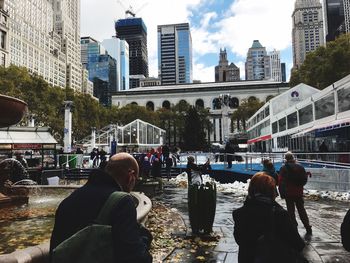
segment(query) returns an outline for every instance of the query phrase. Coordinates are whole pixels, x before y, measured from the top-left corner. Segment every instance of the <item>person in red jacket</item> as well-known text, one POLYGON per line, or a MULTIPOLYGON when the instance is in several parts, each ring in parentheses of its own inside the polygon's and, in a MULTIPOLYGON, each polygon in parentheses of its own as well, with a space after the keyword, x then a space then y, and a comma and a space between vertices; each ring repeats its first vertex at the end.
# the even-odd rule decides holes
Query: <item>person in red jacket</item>
POLYGON ((288 151, 285 155, 285 165, 282 166, 279 172, 279 182, 278 184, 281 198, 285 198, 286 202, 287 210, 293 222, 297 227, 298 224, 295 215, 295 207, 297 208, 299 216, 306 230, 306 234, 311 235, 312 233, 312 228, 309 222, 308 216, 304 206, 303 191, 303 184, 297 184, 295 178, 302 174, 306 174, 304 167, 297 163, 296 162, 292 153, 288 151))

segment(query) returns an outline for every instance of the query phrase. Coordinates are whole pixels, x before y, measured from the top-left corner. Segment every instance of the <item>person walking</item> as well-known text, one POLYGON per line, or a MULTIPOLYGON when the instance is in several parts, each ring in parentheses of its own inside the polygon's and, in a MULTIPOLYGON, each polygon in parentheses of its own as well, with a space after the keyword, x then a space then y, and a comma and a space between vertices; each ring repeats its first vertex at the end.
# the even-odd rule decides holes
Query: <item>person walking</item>
POLYGON ((275 180, 276 185, 278 185, 278 175, 273 164, 270 159, 265 159, 262 161, 263 167, 262 172, 264 172, 270 176, 275 180))
POLYGON ((235 152, 234 147, 232 142, 228 141, 225 146, 225 151, 228 165, 227 167, 228 169, 232 168, 232 162, 234 157, 233 155, 235 152))
POLYGON ((296 228, 289 216, 287 211, 282 208, 275 200, 275 180, 270 176, 262 172, 258 172, 251 179, 248 189, 248 195, 243 206, 233 211, 232 214, 234 222, 234 238, 239 246, 238 259, 238 263, 286 263, 305 262, 301 252, 305 245, 296 228))
POLYGON ((304 206, 303 191, 303 186, 306 184, 308 175, 305 170, 303 166, 297 163, 294 156, 290 151, 285 154, 285 164, 281 168, 279 172, 278 180, 279 190, 281 198, 285 199, 288 213, 289 213, 291 219, 296 227, 298 224, 295 215, 295 207, 297 208, 299 216, 306 230, 307 235, 312 235, 312 226, 310 225, 308 216, 304 206))
MULTIPOLYGON (((50 242, 50 255, 52 260, 54 249, 60 244, 82 229, 92 224, 96 219, 100 211, 113 192, 120 191, 128 193, 134 188, 140 170, 134 157, 126 153, 118 153, 110 158, 104 170, 100 169, 96 169, 92 171, 87 183, 62 201, 57 210, 55 216, 55 222, 50 242)), ((114 262, 134 262, 147 263, 152 262, 152 257, 149 252, 149 248, 152 238, 151 233, 136 221, 137 215, 134 201, 130 195, 125 195, 112 207, 109 215, 112 235, 114 262)), ((84 251, 79 251, 79 253, 84 253, 84 251)), ((100 240, 95 241, 100 243, 100 240)))

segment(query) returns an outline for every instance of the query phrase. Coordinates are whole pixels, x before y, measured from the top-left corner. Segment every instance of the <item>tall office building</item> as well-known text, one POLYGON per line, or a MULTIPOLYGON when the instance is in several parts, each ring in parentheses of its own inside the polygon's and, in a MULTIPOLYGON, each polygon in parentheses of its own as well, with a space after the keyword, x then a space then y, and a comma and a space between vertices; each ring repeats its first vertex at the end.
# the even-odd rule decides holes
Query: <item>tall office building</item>
POLYGON ((334 41, 336 37, 343 33, 345 33, 345 27, 344 6, 344 0, 323 0, 324 22, 324 23, 326 42, 333 41, 334 41))
POLYGON ((274 51, 269 52, 270 62, 270 79, 280 82, 282 81, 282 71, 280 57, 280 51, 272 50, 274 51))
POLYGON ((10 63, 18 66, 22 66, 27 68, 29 72, 35 73, 41 76, 48 82, 53 85, 63 87, 68 86, 76 91, 81 91, 82 73, 82 69, 80 59, 80 0, 33 0, 29 1, 17 0, 1 0, 4 10, 8 11, 9 17, 9 31, 10 63))
POLYGON ((245 65, 245 68, 246 80, 261 80, 270 79, 271 74, 270 69, 270 57, 267 55, 266 48, 261 45, 259 41, 260 40, 254 40, 251 48, 249 48, 245 65))
POLYGON ((147 29, 142 19, 142 18, 129 17, 131 18, 121 19, 115 22, 116 37, 122 40, 126 40, 129 46, 129 73, 130 81, 129 85, 131 89, 137 86, 137 79, 148 77, 148 62, 147 39, 147 29), (132 81, 136 78, 136 82, 132 81))
POLYGON ((295 8, 292 15, 293 20, 292 35, 293 57, 293 65, 297 69, 304 61, 307 53, 311 52, 318 48, 319 46, 324 45, 324 32, 323 23, 322 6, 319 0, 296 0, 295 4, 295 8))
POLYGON ((93 92, 94 96, 98 98, 101 104, 105 106, 111 106, 111 94, 117 92, 116 60, 107 54, 101 55, 97 55, 93 55, 89 56, 88 70, 89 78, 93 83, 93 92))
POLYGON ((117 68, 117 90, 120 91, 128 90, 129 88, 129 48, 128 44, 125 40, 121 40, 115 37, 110 38, 112 39, 106 39, 101 42, 102 46, 106 49, 109 55, 113 57, 116 61, 117 65, 116 70, 117 68))
POLYGON ((9 63, 9 56, 8 37, 8 14, 3 8, 3 2, 0 1, 0 66, 6 67, 9 63))
POLYGON ((281 63, 281 68, 282 78, 282 82, 286 82, 286 63, 281 63))
POLYGON ((343 0, 344 2, 344 9, 345 25, 345 29, 346 33, 350 33, 350 0, 343 0))
POLYGON ((65 54, 67 71, 66 76, 67 76, 66 85, 76 91, 81 91, 81 74, 82 68, 81 64, 80 51, 80 0, 51 0, 53 4, 55 15, 54 13, 54 17, 55 29, 61 37, 61 45, 63 53, 65 54))
POLYGON ((219 63, 220 64, 215 67, 215 82, 238 81, 240 80, 240 70, 234 63, 228 64, 226 48, 222 50, 220 47, 219 63))
POLYGON ((104 47, 96 40, 90 37, 81 37, 81 61, 82 65, 86 68, 88 67, 89 57, 89 56, 96 55, 101 55, 106 53, 106 51, 104 47))
POLYGON ((172 84, 191 83, 193 78, 192 75, 192 42, 190 30, 188 23, 184 23, 180 24, 158 25, 158 65, 159 75, 162 85, 172 84))

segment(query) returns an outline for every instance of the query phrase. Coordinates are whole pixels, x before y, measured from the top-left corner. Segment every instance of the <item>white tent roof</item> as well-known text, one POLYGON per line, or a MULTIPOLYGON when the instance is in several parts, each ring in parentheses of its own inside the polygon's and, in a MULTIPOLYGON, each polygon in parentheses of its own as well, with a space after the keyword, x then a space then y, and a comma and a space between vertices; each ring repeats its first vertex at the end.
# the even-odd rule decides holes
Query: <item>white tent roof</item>
POLYGON ((57 144, 57 142, 54 138, 50 133, 48 128, 40 128, 20 127, 11 127, 4 129, 0 129, 0 144, 57 144))

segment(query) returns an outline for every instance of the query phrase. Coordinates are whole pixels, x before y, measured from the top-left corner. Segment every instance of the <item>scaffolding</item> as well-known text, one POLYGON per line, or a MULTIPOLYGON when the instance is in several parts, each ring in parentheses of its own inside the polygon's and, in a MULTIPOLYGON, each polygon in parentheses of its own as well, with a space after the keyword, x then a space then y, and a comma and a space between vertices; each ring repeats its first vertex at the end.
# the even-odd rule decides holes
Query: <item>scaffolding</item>
POLYGON ((84 139, 77 143, 77 146, 81 146, 81 147, 89 152, 94 148, 102 148, 108 152, 110 152, 110 148, 113 141, 115 141, 118 147, 122 147, 129 150, 133 149, 139 151, 145 149, 151 148, 155 148, 163 145, 164 140, 166 131, 156 126, 138 119, 137 119, 132 122, 124 126, 120 126, 113 124, 111 124, 99 130, 95 130, 94 127, 91 135, 84 138, 84 139))

